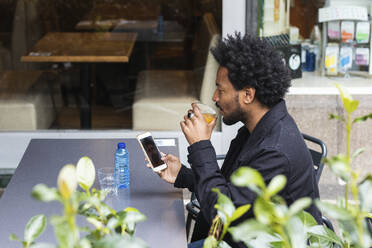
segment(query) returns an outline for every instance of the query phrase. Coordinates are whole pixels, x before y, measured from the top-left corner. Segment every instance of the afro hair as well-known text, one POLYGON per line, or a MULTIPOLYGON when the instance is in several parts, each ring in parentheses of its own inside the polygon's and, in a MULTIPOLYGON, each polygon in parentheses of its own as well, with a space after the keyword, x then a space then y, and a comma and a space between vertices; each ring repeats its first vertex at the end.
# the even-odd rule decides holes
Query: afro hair
POLYGON ((256 97, 260 103, 265 105, 270 108, 277 104, 283 98, 291 84, 291 80, 289 71, 281 55, 277 52, 265 41, 248 35, 242 37, 240 33, 235 33, 235 36, 230 35, 226 38, 219 41, 217 45, 210 50, 219 64, 219 65, 228 69, 228 77, 233 86, 236 90, 240 90, 246 87, 251 87, 256 89, 256 97))

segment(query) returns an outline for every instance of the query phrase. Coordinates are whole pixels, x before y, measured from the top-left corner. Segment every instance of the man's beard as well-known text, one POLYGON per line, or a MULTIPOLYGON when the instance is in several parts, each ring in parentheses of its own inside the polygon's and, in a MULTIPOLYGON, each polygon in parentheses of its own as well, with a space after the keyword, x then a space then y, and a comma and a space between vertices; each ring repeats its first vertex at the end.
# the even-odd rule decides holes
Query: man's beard
POLYGON ((222 120, 224 124, 231 126, 229 125, 233 125, 236 123, 240 121, 243 121, 244 115, 243 111, 239 103, 238 96, 237 94, 235 98, 236 109, 232 111, 230 115, 228 116, 223 116, 222 120))

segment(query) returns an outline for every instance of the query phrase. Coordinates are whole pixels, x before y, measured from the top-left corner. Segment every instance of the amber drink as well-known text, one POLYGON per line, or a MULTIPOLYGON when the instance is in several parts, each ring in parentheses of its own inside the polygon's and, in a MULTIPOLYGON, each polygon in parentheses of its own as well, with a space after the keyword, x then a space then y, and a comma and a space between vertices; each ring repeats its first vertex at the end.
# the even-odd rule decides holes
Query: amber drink
POLYGON ((199 106, 200 111, 202 114, 207 123, 209 123, 213 121, 216 117, 216 111, 211 107, 207 105, 199 103, 197 103, 198 108, 199 106))

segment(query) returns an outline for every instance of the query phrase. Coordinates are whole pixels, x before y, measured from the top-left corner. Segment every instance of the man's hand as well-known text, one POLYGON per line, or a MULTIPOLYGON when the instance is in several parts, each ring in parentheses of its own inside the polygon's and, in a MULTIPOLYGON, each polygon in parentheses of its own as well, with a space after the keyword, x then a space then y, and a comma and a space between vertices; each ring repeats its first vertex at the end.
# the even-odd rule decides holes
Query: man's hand
MULTIPOLYGON (((158 172, 156 172, 163 180, 169 183, 174 184, 178 174, 181 168, 181 164, 179 159, 175 156, 174 155, 161 153, 162 155, 162 160, 167 164, 167 168, 158 172)), ((152 168, 152 166, 149 162, 145 165, 149 168, 152 168)))
POLYGON ((201 113, 199 107, 194 103, 193 102, 192 107, 193 109, 188 111, 193 113, 189 119, 188 115, 187 113, 184 117, 184 121, 180 122, 181 128, 189 144, 191 145, 202 140, 209 140, 211 137, 212 131, 216 124, 216 118, 214 119, 208 124, 201 113))

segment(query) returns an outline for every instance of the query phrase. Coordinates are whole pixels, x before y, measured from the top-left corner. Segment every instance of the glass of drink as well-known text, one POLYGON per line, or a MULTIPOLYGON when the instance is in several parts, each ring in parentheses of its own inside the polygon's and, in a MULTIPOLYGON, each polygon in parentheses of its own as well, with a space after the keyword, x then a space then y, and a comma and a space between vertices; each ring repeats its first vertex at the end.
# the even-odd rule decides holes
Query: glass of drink
POLYGON ((208 124, 214 120, 212 119, 215 119, 217 114, 215 110, 211 107, 205 104, 200 103, 196 103, 199 108, 201 113, 208 124))
POLYGON ((114 171, 114 167, 104 167, 102 168, 98 168, 97 172, 98 176, 99 182, 101 189, 107 193, 107 195, 117 195, 117 184, 115 178, 114 171))

